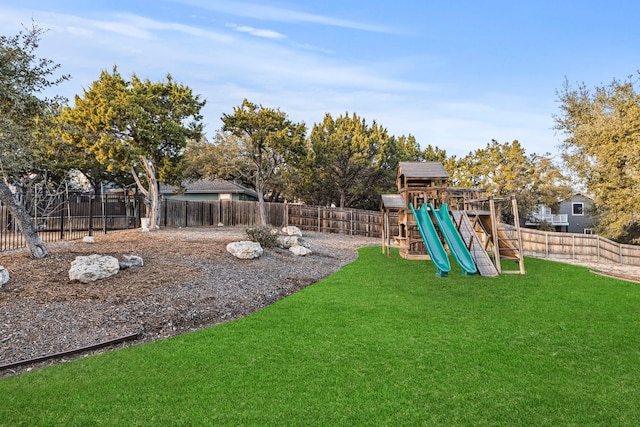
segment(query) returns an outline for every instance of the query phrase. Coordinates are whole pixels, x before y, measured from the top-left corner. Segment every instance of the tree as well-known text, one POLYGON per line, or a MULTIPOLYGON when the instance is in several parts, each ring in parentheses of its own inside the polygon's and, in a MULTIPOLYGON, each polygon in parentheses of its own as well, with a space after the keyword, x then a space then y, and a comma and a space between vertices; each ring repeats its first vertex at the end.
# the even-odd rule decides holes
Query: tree
POLYGON ((500 197, 515 195, 517 200, 519 213, 521 218, 527 218, 534 209, 536 204, 542 203, 551 205, 568 196, 571 190, 567 180, 554 163, 550 155, 527 155, 524 148, 516 139, 511 143, 502 143, 492 140, 485 148, 476 150, 463 157, 452 162, 447 162, 448 171, 451 175, 451 183, 456 186, 485 188, 488 192, 500 197))
POLYGON ((227 153, 231 153, 230 160, 235 157, 237 166, 235 173, 246 175, 247 171, 246 164, 252 165, 251 174, 252 186, 258 195, 262 225, 267 225, 268 220, 266 212, 264 196, 267 189, 282 174, 284 167, 297 163, 304 157, 305 145, 306 127, 304 123, 295 123, 288 119, 285 113, 278 109, 268 108, 250 102, 245 98, 241 105, 233 108, 233 114, 223 114, 221 119, 223 123, 222 131, 227 132, 235 138, 231 140, 223 138, 227 145, 227 153))
POLYGON ((48 125, 51 113, 63 100, 59 98, 48 99, 37 97, 45 90, 70 78, 66 75, 56 78, 51 77, 60 66, 47 59, 37 58, 36 53, 40 39, 44 31, 33 24, 30 29, 21 32, 15 36, 0 36, 0 139, 1 167, 3 176, 0 180, 0 200, 5 204, 16 219, 19 227, 26 241, 32 257, 41 258, 47 256, 48 250, 40 238, 28 212, 15 198, 7 183, 18 178, 18 173, 33 169, 35 154, 34 147, 35 143, 34 136, 48 125))
MULTIPOLYGON (((327 113, 322 123, 314 125, 309 138, 309 145, 312 152, 311 166, 314 171, 314 182, 322 189, 326 203, 334 203, 340 207, 353 207, 359 198, 365 197, 373 191, 372 187, 376 180, 378 171, 376 168, 382 160, 379 156, 381 146, 387 143, 389 138, 386 130, 375 122, 370 127, 365 120, 354 114, 350 115, 346 113, 335 119, 327 113)), ((387 149, 391 152, 396 148, 387 145, 387 149)))
POLYGON ((631 76, 623 81, 613 80, 610 84, 596 87, 592 90, 581 84, 574 88, 566 81, 562 90, 558 92, 561 114, 554 116, 555 129, 566 135, 562 145, 562 153, 567 165, 586 189, 589 194, 594 196, 595 207, 600 221, 596 231, 603 235, 624 242, 637 242, 640 237, 640 213, 638 208, 640 181, 640 99, 636 86, 639 81, 631 76))
POLYGON ((186 86, 176 83, 169 74, 164 82, 152 83, 149 79, 141 80, 134 74, 130 81, 125 81, 114 66, 113 73, 103 71, 100 76, 82 96, 75 96, 75 107, 66 109, 63 113, 63 121, 70 126, 66 133, 67 141, 90 154, 109 171, 129 171, 146 200, 151 228, 157 228, 160 219, 158 182, 173 183, 178 182, 181 175, 181 161, 188 139, 197 140, 201 138, 203 126, 200 111, 205 103, 186 86))

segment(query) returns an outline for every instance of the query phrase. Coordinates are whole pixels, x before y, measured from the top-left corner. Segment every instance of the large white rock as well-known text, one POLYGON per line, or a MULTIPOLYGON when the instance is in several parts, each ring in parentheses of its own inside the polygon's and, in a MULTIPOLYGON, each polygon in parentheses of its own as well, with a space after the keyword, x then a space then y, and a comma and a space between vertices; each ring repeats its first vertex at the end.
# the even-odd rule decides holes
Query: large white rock
POLYGON ((10 278, 9 273, 7 269, 0 265, 0 288, 9 281, 10 278))
POLYGON ((298 236, 293 235, 291 236, 284 236, 279 238, 280 243, 283 248, 288 249, 293 246, 302 246, 306 248, 310 248, 310 244, 302 238, 298 236))
POLYGON ((71 267, 69 271, 69 280, 77 280, 83 283, 87 283, 111 276, 117 274, 120 268, 118 260, 114 257, 95 254, 94 255, 84 256, 77 256, 75 260, 71 263, 71 267))
POLYGON ((298 227, 294 226, 286 226, 282 228, 282 232, 287 235, 292 236, 302 236, 302 232, 301 231, 298 227))
POLYGON ((239 242, 232 242, 227 245, 227 251, 236 257, 240 259, 251 259, 260 257, 264 253, 260 243, 251 241, 241 241, 239 242))
POLYGON ((292 252, 294 255, 299 256, 305 256, 312 253, 313 252, 309 249, 303 246, 297 245, 289 247, 289 251, 292 252))

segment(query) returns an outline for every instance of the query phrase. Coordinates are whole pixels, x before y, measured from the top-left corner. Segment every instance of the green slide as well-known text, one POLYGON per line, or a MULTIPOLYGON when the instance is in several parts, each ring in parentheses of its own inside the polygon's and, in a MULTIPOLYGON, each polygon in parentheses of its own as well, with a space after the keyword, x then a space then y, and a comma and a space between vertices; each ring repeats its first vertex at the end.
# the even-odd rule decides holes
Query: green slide
POLYGON ((472 275, 477 273, 477 268, 470 253, 455 226, 449 214, 447 203, 442 204, 439 210, 435 210, 430 202, 429 207, 433 212, 439 227, 451 252, 458 263, 462 268, 464 275, 472 275))
POLYGON ((417 225, 430 257, 437 268, 437 276, 442 277, 447 277, 451 267, 448 256, 438 235, 428 212, 426 204, 422 204, 421 208, 416 211, 410 202, 410 207, 416 219, 417 225))

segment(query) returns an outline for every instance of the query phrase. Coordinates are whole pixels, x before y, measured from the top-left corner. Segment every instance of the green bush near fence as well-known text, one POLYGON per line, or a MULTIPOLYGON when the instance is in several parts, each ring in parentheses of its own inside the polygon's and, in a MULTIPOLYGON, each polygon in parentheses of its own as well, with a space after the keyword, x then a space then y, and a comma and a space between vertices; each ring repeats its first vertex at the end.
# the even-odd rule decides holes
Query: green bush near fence
POLYGON ((241 320, 185 335, 75 361, 46 369, 0 380, 0 425, 124 425, 287 425, 310 426, 343 425, 599 425, 634 426, 640 424, 640 406, 636 404, 640 389, 640 289, 639 285, 594 275, 584 268, 527 258, 527 276, 506 275, 498 278, 464 277, 453 269, 448 278, 436 278, 434 265, 424 261, 411 261, 382 255, 379 247, 361 249, 359 259, 330 277, 241 320))

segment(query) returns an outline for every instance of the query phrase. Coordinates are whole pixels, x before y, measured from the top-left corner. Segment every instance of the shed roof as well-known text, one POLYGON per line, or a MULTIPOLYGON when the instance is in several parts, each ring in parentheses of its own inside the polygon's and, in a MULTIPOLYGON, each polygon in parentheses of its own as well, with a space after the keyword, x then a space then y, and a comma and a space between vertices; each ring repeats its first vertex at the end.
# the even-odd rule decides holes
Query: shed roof
POLYGON ((425 178, 438 179, 436 178, 446 179, 450 176, 444 168, 443 163, 432 161, 427 162, 400 162, 398 168, 398 176, 404 175, 407 178, 425 178))
POLYGON ((402 195, 396 194, 381 194, 382 202, 382 206, 388 209, 393 209, 402 210, 406 208, 404 199, 402 195))

